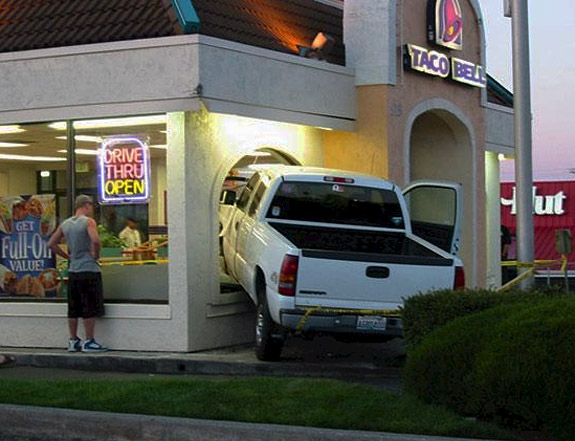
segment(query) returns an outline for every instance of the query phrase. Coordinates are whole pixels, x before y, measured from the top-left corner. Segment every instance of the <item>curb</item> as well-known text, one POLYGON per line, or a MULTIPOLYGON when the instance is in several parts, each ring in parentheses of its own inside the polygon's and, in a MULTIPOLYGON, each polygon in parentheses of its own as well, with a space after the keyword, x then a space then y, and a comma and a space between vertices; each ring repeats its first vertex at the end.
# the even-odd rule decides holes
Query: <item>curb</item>
POLYGON ((18 366, 29 366, 47 368, 60 368, 93 371, 125 372, 134 373, 165 374, 220 375, 295 377, 336 378, 346 378, 355 377, 400 380, 401 376, 401 368, 363 366, 330 366, 328 370, 322 363, 285 363, 263 362, 228 361, 215 360, 205 357, 189 357, 176 355, 164 356, 156 354, 135 354, 110 351, 104 354, 62 353, 41 352, 29 353, 4 351, 2 352, 16 357, 18 366))
POLYGON ((349 440, 362 441, 471 441, 459 438, 449 438, 441 437, 344 430, 309 428, 305 427, 231 422, 227 421, 200 420, 192 419, 97 412, 0 404, 0 436, 5 439, 11 437, 30 440, 57 441, 75 440, 80 441, 224 441, 239 440, 262 441, 345 441, 349 440))

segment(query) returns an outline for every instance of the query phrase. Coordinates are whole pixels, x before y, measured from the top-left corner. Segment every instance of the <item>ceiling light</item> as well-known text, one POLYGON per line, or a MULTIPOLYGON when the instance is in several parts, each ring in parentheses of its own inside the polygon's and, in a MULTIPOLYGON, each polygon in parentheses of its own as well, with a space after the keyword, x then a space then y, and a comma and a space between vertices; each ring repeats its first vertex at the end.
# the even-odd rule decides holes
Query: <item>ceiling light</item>
POLYGON ((51 174, 51 172, 46 170, 44 170, 40 172, 40 176, 43 178, 49 178, 51 174))
MULTIPOLYGON (((89 142, 100 143, 102 140, 102 138, 97 136, 81 135, 77 135, 74 137, 76 141, 89 142)), ((59 136, 55 138, 61 140, 66 140, 69 139, 65 136, 59 136)))
MULTIPOLYGON (((162 114, 160 115, 156 115, 136 117, 107 119, 74 121, 74 128, 79 130, 86 129, 121 127, 160 124, 166 124, 167 120, 167 114, 162 114)), ((60 122, 56 122, 49 125, 49 127, 58 130, 66 130, 67 126, 67 122, 64 121, 60 122)))
POLYGON ((247 156, 256 157, 268 157, 272 156, 272 154, 267 152, 254 152, 247 154, 247 156))
POLYGON ((18 143, 4 142, 0 142, 0 148, 10 148, 25 147, 29 145, 29 144, 18 143))
MULTIPOLYGON (((97 156, 99 153, 99 151, 97 150, 83 149, 75 149, 74 152, 79 155, 88 155, 97 156)), ((58 153, 67 153, 67 150, 57 150, 58 153)))
POLYGON ((25 132, 26 130, 21 128, 19 125, 6 125, 4 126, 0 126, 0 134, 4 134, 19 133, 25 132))
POLYGON ((0 154, 0 160, 5 160, 28 161, 52 162, 66 161, 66 158, 58 157, 36 156, 17 155, 7 154, 0 154))
POLYGON ((151 145, 149 146, 150 148, 166 150, 168 149, 168 146, 164 144, 165 145, 161 145, 162 144, 158 145, 151 145))

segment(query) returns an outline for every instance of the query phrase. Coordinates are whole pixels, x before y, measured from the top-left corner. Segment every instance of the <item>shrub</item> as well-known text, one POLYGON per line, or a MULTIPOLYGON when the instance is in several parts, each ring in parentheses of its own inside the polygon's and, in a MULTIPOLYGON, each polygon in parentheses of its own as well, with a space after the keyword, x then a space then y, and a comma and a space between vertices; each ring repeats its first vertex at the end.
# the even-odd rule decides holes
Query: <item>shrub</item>
POLYGON ((494 325, 504 319, 516 305, 506 305, 495 308, 491 308, 486 312, 466 316, 453 320, 444 326, 432 332, 426 337, 414 348, 409 350, 404 373, 404 383, 406 391, 416 395, 427 402, 447 405, 458 413, 469 415, 476 413, 475 399, 477 393, 473 379, 473 368, 477 363, 477 356, 488 342, 496 331, 494 325))
POLYGON ((428 335, 408 356, 404 377, 406 390, 429 402, 446 404, 460 413, 498 420, 504 424, 525 429, 544 429, 562 439, 571 439, 575 429, 575 358, 570 354, 575 344, 575 297, 563 297, 554 299, 540 299, 531 303, 522 302, 495 307, 482 312, 457 319, 428 335))
POLYGON ((474 371, 474 379, 478 392, 479 415, 495 419, 505 419, 504 423, 530 429, 536 429, 541 427, 563 439, 572 439, 575 432, 575 359, 572 352, 575 345, 575 297, 550 300, 533 305, 525 305, 501 322, 496 333, 479 356, 474 371))
POLYGON ((525 301, 531 302, 538 299, 548 298, 560 295, 556 290, 546 288, 544 289, 524 291, 518 290, 502 293, 492 290, 465 290, 461 291, 441 290, 425 294, 419 294, 406 299, 402 311, 402 317, 405 340, 407 348, 413 348, 429 333, 456 318, 479 312, 498 305, 515 303, 525 301))

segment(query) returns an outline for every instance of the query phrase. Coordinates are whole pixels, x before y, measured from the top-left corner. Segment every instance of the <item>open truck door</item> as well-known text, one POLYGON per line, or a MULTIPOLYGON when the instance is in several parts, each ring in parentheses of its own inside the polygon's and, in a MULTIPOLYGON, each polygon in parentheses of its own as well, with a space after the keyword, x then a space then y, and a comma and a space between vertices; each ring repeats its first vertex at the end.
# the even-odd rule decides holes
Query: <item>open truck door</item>
POLYGON ((416 181, 409 185, 403 192, 411 219, 411 225, 413 234, 458 257, 460 249, 461 229, 463 213, 462 194, 462 185, 457 183, 437 181, 416 181))

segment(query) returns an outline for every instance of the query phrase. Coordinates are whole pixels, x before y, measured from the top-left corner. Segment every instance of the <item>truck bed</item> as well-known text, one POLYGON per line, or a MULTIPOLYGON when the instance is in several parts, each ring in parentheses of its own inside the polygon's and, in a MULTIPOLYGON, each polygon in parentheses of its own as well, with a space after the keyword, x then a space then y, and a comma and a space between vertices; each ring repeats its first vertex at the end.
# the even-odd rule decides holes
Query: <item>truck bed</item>
POLYGON ((298 248, 302 249, 307 256, 319 258, 323 257, 338 260, 363 260, 367 262, 394 263, 421 265, 451 266, 453 263, 452 259, 445 258, 405 236, 403 232, 383 232, 317 227, 270 222, 269 225, 285 237, 298 248))

